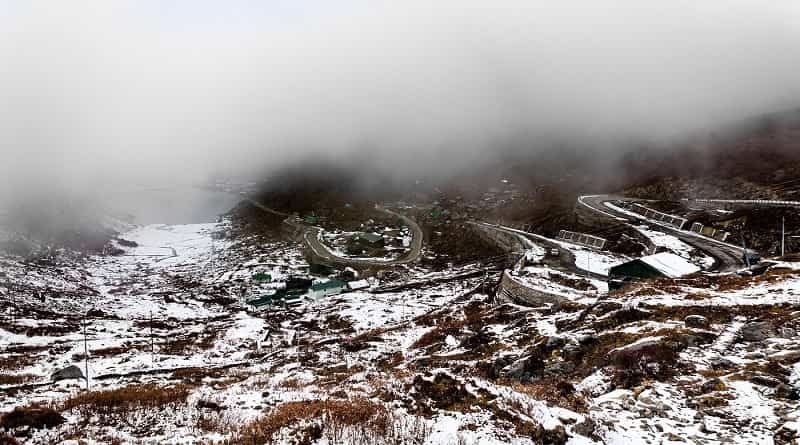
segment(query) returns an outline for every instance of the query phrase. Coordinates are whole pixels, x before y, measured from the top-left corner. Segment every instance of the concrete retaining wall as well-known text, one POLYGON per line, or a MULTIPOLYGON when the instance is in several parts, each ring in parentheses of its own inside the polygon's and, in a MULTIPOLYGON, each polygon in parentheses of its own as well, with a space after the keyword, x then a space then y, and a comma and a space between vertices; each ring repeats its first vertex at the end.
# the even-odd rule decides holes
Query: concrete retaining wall
POLYGON ((580 224, 590 227, 598 227, 609 228, 620 226, 622 222, 618 218, 600 213, 578 202, 577 202, 574 208, 574 212, 577 220, 580 224))
POLYGON ((659 221, 679 229, 683 229, 687 221, 686 219, 678 216, 668 214, 651 209, 640 204, 631 204, 630 210, 648 219, 659 221))
POLYGON ((704 236, 710 237, 717 240, 722 242, 726 241, 730 234, 731 233, 721 230, 695 222, 692 225, 690 231, 697 233, 704 236))
POLYGON ((800 207, 800 201, 774 200, 735 200, 713 199, 684 199, 684 201, 707 206, 713 204, 717 206, 721 204, 724 208, 729 209, 740 207, 751 207, 755 206, 770 207, 800 207))
POLYGON ((561 230, 557 237, 559 239, 591 248, 599 250, 604 249, 607 242, 606 239, 586 234, 564 230, 561 230))
POLYGON ((559 295, 548 293, 538 289, 528 287, 517 281, 511 275, 508 269, 503 274, 497 293, 496 298, 499 303, 511 303, 528 306, 536 307, 551 304, 559 304, 568 300, 564 297, 559 295))
POLYGON ((281 225, 281 231, 283 235, 296 242, 301 242, 303 234, 306 228, 302 221, 298 219, 293 217, 289 217, 284 220, 281 225))
POLYGON ((485 240, 498 246, 499 248, 508 253, 517 253, 521 255, 527 250, 527 247, 520 238, 520 235, 513 235, 513 234, 498 230, 475 223, 470 223, 469 226, 473 229, 475 234, 485 240))

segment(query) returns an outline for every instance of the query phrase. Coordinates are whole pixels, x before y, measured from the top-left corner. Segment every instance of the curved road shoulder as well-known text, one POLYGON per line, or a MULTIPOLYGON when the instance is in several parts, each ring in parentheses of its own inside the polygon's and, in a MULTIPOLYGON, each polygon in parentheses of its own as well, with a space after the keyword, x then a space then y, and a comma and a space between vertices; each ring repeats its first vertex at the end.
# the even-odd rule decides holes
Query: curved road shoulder
POLYGON ((400 218, 409 228, 412 234, 412 240, 410 246, 410 250, 397 259, 388 260, 356 259, 337 255, 320 240, 320 236, 325 230, 315 226, 309 226, 303 235, 304 244, 312 251, 313 255, 325 262, 338 265, 347 265, 365 267, 369 267, 378 266, 378 267, 399 265, 411 263, 417 260, 421 254, 423 235, 422 229, 419 226, 413 219, 405 215, 379 207, 377 209, 386 213, 400 218))
POLYGON ((706 237, 689 231, 681 230, 653 221, 632 213, 624 213, 607 206, 606 202, 617 201, 639 202, 643 200, 607 195, 586 195, 578 197, 578 203, 595 212, 607 217, 611 217, 621 222, 641 221, 658 225, 660 230, 677 238, 714 258, 715 263, 711 270, 723 272, 734 271, 742 268, 742 259, 743 249, 736 246, 706 237))
MULTIPOLYGON (((399 218, 408 226, 412 234, 412 240, 410 246, 410 250, 397 259, 387 260, 356 259, 337 255, 320 240, 321 233, 325 232, 321 227, 306 225, 302 236, 303 243, 315 257, 323 262, 333 265, 367 267, 380 266, 391 266, 411 263, 417 260, 421 253, 423 241, 423 234, 422 230, 415 220, 403 214, 377 206, 378 210, 399 218)), ((255 200, 247 198, 246 201, 263 211, 287 218, 293 217, 293 215, 270 208, 255 200)))

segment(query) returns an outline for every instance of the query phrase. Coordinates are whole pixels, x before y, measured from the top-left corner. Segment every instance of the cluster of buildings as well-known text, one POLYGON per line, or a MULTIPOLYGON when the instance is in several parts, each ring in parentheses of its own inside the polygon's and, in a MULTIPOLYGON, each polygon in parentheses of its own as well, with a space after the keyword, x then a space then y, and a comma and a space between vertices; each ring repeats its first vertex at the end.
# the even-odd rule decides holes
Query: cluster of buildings
MULTIPOLYGON (((350 291, 368 289, 372 284, 366 280, 356 280, 347 282, 335 279, 315 283, 311 278, 291 277, 285 281, 284 288, 276 289, 274 291, 246 301, 247 308, 254 312, 259 312, 275 306, 285 307, 298 305, 304 301, 313 301, 350 291)), ((267 274, 256 274, 252 278, 257 281, 263 281, 271 279, 267 274)))

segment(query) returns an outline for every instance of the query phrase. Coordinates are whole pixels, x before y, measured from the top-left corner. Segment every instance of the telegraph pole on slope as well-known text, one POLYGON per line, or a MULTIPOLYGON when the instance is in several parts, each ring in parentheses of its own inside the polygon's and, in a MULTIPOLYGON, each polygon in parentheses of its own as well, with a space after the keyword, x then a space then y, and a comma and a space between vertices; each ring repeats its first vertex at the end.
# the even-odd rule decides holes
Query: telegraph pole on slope
POLYGON ((744 234, 742 237, 743 253, 746 264, 748 269, 750 269, 750 257, 749 257, 744 238, 744 234))
POLYGON ((153 326, 153 318, 152 309, 150 312, 150 335, 151 357, 151 369, 154 368, 154 347, 153 326))
POLYGON ((87 317, 88 316, 84 315, 83 320, 83 326, 84 346, 85 372, 86 386, 87 392, 89 389, 89 378, 88 357, 88 353, 87 328, 87 317))
POLYGON ((782 217, 781 239, 781 256, 782 258, 785 254, 785 216, 782 217))
POLYGON ((215 251, 214 236, 212 232, 211 237, 211 258, 210 262, 211 268, 211 274, 212 280, 214 279, 215 271, 215 266, 214 261, 215 251))

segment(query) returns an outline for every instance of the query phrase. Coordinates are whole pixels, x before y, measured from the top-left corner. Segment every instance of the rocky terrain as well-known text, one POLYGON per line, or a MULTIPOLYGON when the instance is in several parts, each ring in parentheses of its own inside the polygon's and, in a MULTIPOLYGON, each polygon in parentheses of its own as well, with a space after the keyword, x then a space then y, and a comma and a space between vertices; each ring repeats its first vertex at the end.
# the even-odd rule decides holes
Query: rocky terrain
MULTIPOLYGON (((609 294, 604 282, 531 268, 524 279, 531 285, 549 285, 565 297, 560 303, 529 307, 499 302, 494 296, 499 271, 490 258, 462 261, 438 272, 423 261, 374 280, 369 288, 253 314, 241 302, 262 291, 253 274, 267 270, 277 281, 307 267, 299 246, 276 235, 274 225, 264 224, 244 207, 218 224, 136 227, 118 235, 110 245, 115 255, 58 256, 46 267, 12 256, 3 257, 1 294, 4 310, 0 333, 3 443, 236 443, 468 444, 507 443, 790 443, 797 438, 798 384, 800 377, 800 266, 779 262, 761 276, 708 275, 648 281, 609 294)), ((446 254, 433 244, 425 247, 428 257, 446 254)))
MULTIPOLYGON (((298 173, 290 171, 214 223, 138 226, 116 222, 88 232, 54 233, 44 221, 22 234, 18 225, 4 228, 0 274, 0 444, 424 444, 428 445, 501 444, 797 443, 800 433, 800 265, 793 254, 777 259, 777 220, 786 221, 787 253, 796 248, 797 209, 693 205, 682 198, 784 197, 794 188, 792 156, 777 157, 784 167, 747 161, 768 140, 791 145, 794 123, 776 127, 766 122, 746 134, 716 136, 741 154, 739 161, 722 164, 718 174, 651 174, 626 179, 620 188, 606 178, 580 176, 586 162, 535 173, 514 159, 471 182, 451 178, 448 186, 424 180, 387 186, 365 195, 373 174, 355 181, 336 169, 326 181, 290 181, 298 173), (631 196, 650 199, 649 207, 729 232, 735 249, 742 240, 769 260, 754 270, 712 274, 715 258, 688 243, 691 239, 654 221, 590 223, 576 216, 576 195, 601 184, 631 196), (420 226, 424 245, 417 261, 385 267, 314 268, 298 237, 298 226, 315 227, 335 252, 358 233, 379 233, 403 247, 408 225, 375 211, 377 203, 401 212, 420 226), (620 289, 609 289, 610 268, 653 251, 670 253, 703 271, 678 277, 635 280, 620 289), (256 307, 252 302, 304 282, 323 288, 349 282, 334 293, 256 307), (609 239, 603 252, 556 237, 560 230, 574 230, 609 239), (509 297, 508 285, 534 294, 524 304, 509 297), (743 174, 746 162, 761 172, 743 174), (262 201, 278 211, 270 212, 254 204, 262 201)), ((651 156, 627 160, 640 167, 662 165, 651 156)), ((672 156, 695 156, 698 148, 692 145, 672 156)))

